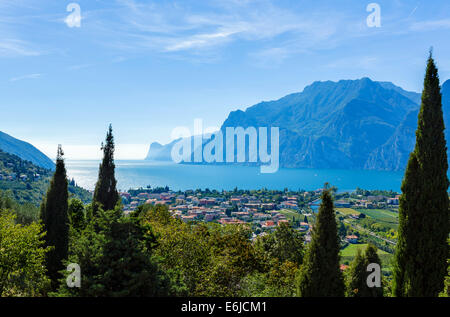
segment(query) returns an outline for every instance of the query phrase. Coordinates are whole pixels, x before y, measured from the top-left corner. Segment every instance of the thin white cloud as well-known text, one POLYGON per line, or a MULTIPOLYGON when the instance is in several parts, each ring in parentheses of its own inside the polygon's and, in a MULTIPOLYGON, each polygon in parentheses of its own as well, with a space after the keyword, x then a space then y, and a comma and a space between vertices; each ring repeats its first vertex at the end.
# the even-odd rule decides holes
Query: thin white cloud
MULTIPOLYGON (((214 59, 212 55, 215 48, 218 56, 222 53, 220 49, 225 44, 230 44, 236 41, 263 42, 275 40, 279 37, 291 38, 290 42, 283 39, 284 46, 280 48, 280 52, 285 51, 290 53, 302 51, 307 47, 328 39, 336 33, 337 23, 343 19, 336 13, 331 19, 322 12, 296 12, 279 7, 274 1, 236 1, 232 0, 208 2, 208 6, 194 12, 182 3, 172 3, 153 1, 144 3, 131 0, 116 0, 118 6, 114 12, 108 11, 107 17, 98 12, 96 17, 91 20, 96 22, 91 25, 104 35, 105 44, 114 48, 130 51, 151 50, 163 53, 173 53, 182 52, 197 57, 204 57, 208 60, 214 59), (334 18, 339 17, 339 21, 334 18)), ((263 50, 258 54, 267 56, 272 53, 263 50)))
POLYGON ((179 41, 166 47, 165 50, 170 52, 190 49, 194 48, 198 48, 208 46, 213 46, 223 42, 227 40, 233 35, 240 32, 238 31, 224 31, 208 34, 200 34, 192 36, 187 39, 182 39, 179 41))
POLYGON ((16 77, 11 78, 9 81, 12 82, 18 81, 26 79, 36 79, 41 77, 43 75, 39 73, 35 73, 33 74, 29 74, 16 77))
POLYGON ((450 27, 450 19, 440 19, 442 20, 426 21, 416 22, 411 25, 411 30, 416 31, 427 31, 439 29, 449 29, 450 27))
POLYGON ((32 49, 28 43, 24 41, 16 39, 0 39, 0 57, 5 57, 28 56, 37 56, 42 54, 39 51, 32 49))

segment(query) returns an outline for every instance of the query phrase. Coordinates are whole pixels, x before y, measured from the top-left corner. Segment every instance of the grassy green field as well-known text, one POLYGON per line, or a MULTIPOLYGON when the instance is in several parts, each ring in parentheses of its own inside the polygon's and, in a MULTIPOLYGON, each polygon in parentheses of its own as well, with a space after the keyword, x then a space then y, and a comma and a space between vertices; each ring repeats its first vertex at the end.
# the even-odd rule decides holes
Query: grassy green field
MULTIPOLYGON (((341 263, 351 263, 357 252, 357 249, 361 249, 363 253, 367 246, 367 244, 349 244, 348 246, 341 250, 341 263)), ((391 263, 393 256, 394 255, 381 250, 379 248, 377 253, 380 258, 382 265, 382 270, 386 272, 392 271, 391 270, 391 263)))
POLYGON ((295 211, 290 210, 286 209, 282 209, 277 212, 279 212, 284 215, 285 215, 288 220, 292 220, 293 216, 295 220, 295 221, 299 221, 303 222, 305 216, 295 211))
POLYGON ((359 211, 351 208, 334 208, 340 213, 346 215, 351 215, 356 214, 354 215, 359 215, 360 213, 359 211))
POLYGON ((394 224, 398 224, 398 213, 389 210, 381 209, 358 209, 358 211, 372 218, 379 221, 394 224))

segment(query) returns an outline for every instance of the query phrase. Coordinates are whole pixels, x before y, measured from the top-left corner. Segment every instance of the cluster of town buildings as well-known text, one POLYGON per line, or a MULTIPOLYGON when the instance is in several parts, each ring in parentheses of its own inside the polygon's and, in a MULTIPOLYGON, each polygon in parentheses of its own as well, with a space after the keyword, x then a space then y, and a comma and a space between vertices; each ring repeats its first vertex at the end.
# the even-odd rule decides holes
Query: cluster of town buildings
MULTIPOLYGON (((142 192, 133 197, 128 192, 120 193, 124 204, 126 212, 132 211, 142 204, 162 205, 166 205, 173 216, 187 222, 193 221, 216 222, 222 224, 251 224, 264 231, 273 229, 282 224, 289 222, 285 214, 279 211, 286 209, 299 210, 297 196, 283 196, 282 202, 263 202, 255 196, 232 196, 228 199, 224 197, 198 197, 194 195, 177 194, 172 192, 156 193, 150 193, 142 192)), ((300 222, 296 226, 299 231, 308 231, 310 228, 308 223, 300 222)))
POLYGON ((396 195, 395 197, 388 197, 383 195, 371 196, 366 196, 358 195, 361 196, 357 199, 344 199, 338 200, 334 202, 335 207, 340 208, 361 208, 365 209, 380 208, 386 208, 399 205, 399 201, 400 195, 396 195))
MULTIPOLYGON (((190 191, 179 193, 170 191, 158 193, 143 191, 133 196, 128 192, 120 192, 126 213, 132 211, 142 204, 160 205, 166 205, 173 216, 185 222, 201 221, 206 222, 216 222, 222 224, 249 224, 259 235, 274 229, 284 223, 291 223, 295 229, 305 233, 306 243, 310 240, 312 227, 305 219, 312 215, 308 212, 317 210, 320 203, 319 197, 321 190, 299 193, 295 195, 284 195, 281 200, 267 202, 268 198, 263 201, 258 197, 246 195, 226 195, 210 197, 190 191), (299 208, 299 195, 303 195, 303 201, 309 201, 308 208, 299 208), (299 221, 294 221, 289 211, 298 213, 306 217, 299 221)), ((399 203, 399 195, 389 197, 381 195, 373 196, 352 195, 335 201, 335 208, 395 208, 399 203)), ((343 239, 348 243, 353 244, 358 243, 358 235, 349 235, 343 239)), ((348 216, 357 219, 359 215, 348 216)))

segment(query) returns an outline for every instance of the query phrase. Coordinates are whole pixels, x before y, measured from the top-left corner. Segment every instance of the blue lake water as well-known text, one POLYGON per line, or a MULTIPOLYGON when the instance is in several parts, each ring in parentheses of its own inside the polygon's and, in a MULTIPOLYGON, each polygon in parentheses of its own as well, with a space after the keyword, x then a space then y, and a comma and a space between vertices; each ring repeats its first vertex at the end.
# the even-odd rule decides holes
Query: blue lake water
MULTIPOLYGON (((314 190, 322 187, 326 181, 341 191, 353 190, 358 187, 370 190, 376 189, 393 190, 399 192, 404 172, 369 171, 365 170, 302 169, 281 169, 275 174, 261 174, 259 167, 228 165, 213 166, 209 165, 185 165, 166 162, 132 161, 126 161, 116 160, 116 177, 118 181, 118 188, 124 190, 151 185, 152 187, 167 186, 174 190, 203 189, 231 190, 236 187, 240 189, 257 189, 264 188, 281 190, 287 188, 294 190, 314 190)), ((78 185, 88 189, 93 189, 98 176, 98 169, 100 161, 84 161, 66 160, 68 176, 75 179, 78 185)))

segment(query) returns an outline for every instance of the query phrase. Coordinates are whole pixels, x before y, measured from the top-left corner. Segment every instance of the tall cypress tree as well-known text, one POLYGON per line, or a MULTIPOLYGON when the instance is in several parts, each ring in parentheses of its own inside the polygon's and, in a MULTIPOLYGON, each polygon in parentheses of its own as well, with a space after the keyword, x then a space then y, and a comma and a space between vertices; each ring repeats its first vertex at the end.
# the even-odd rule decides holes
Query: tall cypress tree
POLYGON ((444 133, 444 124, 439 80, 437 68, 430 52, 424 83, 421 106, 418 118, 418 127, 416 133, 416 143, 414 151, 411 153, 402 185, 402 192, 399 209, 399 231, 395 257, 393 292, 394 296, 422 296, 426 297, 435 296, 443 289, 443 283, 446 272, 446 258, 448 254, 448 246, 446 242, 449 232, 449 201, 447 191, 449 184, 447 173, 448 166, 444 133))
POLYGON ((340 242, 337 231, 337 225, 332 198, 330 190, 326 187, 321 196, 322 201, 312 233, 312 238, 304 259, 297 282, 297 291, 299 296, 306 297, 330 296, 335 297, 344 296, 345 291, 345 287, 342 274, 340 270, 340 254, 340 242))
POLYGON ((47 246, 55 247, 47 254, 46 263, 49 276, 52 282, 52 288, 56 287, 58 278, 60 278, 59 272, 63 267, 62 260, 67 259, 68 251, 69 229, 68 206, 68 184, 63 156, 63 151, 59 144, 58 149, 56 163, 56 169, 47 192, 46 196, 41 204, 40 217, 46 232, 45 241, 47 246))
POLYGON ((114 156, 114 152, 115 148, 114 143, 114 138, 112 132, 112 127, 110 124, 106 137, 106 144, 102 144, 103 158, 99 168, 99 174, 94 193, 93 202, 94 214, 98 209, 99 207, 105 210, 113 210, 119 199, 119 195, 117 191, 116 186, 114 156))

